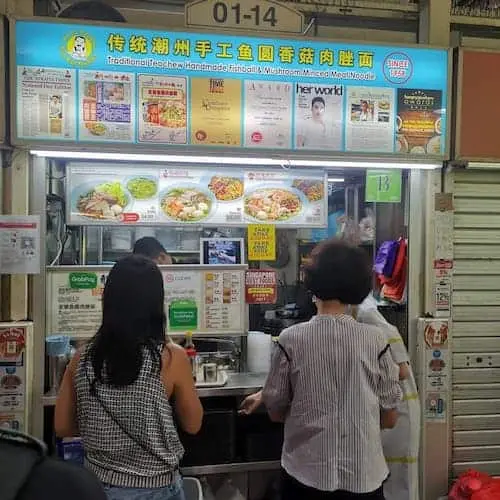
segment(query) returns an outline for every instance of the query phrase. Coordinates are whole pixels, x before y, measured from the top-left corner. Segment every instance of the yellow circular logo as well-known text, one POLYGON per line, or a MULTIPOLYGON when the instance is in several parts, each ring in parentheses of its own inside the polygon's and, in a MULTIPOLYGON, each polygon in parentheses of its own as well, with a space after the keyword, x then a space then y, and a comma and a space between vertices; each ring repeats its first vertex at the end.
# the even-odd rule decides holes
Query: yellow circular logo
POLYGON ((95 60, 95 56, 94 52, 95 50, 93 38, 89 34, 82 32, 75 32, 77 33, 72 33, 65 38, 63 49, 63 54, 65 58, 71 65, 78 66, 85 66, 91 63, 95 60))

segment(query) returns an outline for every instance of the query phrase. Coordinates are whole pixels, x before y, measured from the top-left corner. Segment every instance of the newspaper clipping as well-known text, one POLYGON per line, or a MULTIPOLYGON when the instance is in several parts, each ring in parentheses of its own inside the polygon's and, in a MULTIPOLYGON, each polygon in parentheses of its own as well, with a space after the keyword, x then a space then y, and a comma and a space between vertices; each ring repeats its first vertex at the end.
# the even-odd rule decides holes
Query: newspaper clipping
POLYGON ((18 67, 17 82, 17 135, 21 138, 51 139, 62 140, 76 140, 75 102, 76 98, 75 84, 76 78, 76 72, 72 70, 32 67, 18 67))
POLYGON ((80 71, 79 94, 79 114, 80 118, 79 131, 79 140, 96 141, 114 141, 134 142, 134 96, 135 92, 134 85, 134 75, 127 73, 80 71))
POLYGON ((378 152, 391 153, 394 149, 395 116, 394 107, 394 89, 385 88, 347 87, 346 150, 360 152, 378 152))

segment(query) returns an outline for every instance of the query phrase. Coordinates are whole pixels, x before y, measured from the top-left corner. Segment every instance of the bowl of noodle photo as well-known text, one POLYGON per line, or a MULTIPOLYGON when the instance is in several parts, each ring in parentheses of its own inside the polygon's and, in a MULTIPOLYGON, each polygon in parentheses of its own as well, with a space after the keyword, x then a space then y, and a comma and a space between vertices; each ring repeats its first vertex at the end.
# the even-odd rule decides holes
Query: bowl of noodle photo
POLYGON ((197 185, 183 184, 166 188, 160 195, 160 211, 162 215, 171 220, 183 223, 197 223, 205 220, 210 217, 216 205, 216 200, 213 194, 209 191, 197 185))
POLYGON ((302 192, 292 188, 280 186, 278 187, 262 186, 247 193, 244 198, 244 212, 247 217, 253 220, 272 223, 289 221, 299 216, 303 211, 306 199, 302 192))

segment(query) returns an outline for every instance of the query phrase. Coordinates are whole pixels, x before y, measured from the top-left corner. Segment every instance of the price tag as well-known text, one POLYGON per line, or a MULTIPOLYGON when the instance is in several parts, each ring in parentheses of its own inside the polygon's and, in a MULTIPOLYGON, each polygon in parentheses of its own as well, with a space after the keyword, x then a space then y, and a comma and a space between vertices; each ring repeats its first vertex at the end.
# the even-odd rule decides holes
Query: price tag
POLYGON ((381 169, 379 170, 367 170, 366 175, 366 185, 365 202, 388 203, 398 203, 401 201, 402 181, 402 176, 401 171, 396 169, 386 170, 381 169))
POLYGON ((247 31, 252 30, 262 32, 298 33, 302 35, 304 22, 304 15, 293 8, 273 0, 197 0, 185 5, 185 22, 188 27, 205 27, 221 29, 243 30, 247 31))

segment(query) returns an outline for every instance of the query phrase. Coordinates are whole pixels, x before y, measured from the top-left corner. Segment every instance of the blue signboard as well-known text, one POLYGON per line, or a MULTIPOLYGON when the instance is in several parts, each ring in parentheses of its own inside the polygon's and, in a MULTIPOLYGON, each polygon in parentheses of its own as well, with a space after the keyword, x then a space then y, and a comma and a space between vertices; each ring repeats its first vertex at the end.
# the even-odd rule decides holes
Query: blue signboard
POLYGON ((448 96, 448 51, 440 49, 387 47, 323 41, 255 38, 223 35, 144 30, 118 26, 95 26, 18 20, 15 25, 16 103, 16 139, 27 141, 67 141, 81 143, 105 143, 211 146, 293 151, 383 153, 440 156, 445 152, 446 111, 448 96))

